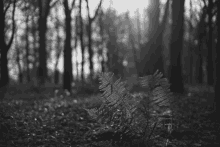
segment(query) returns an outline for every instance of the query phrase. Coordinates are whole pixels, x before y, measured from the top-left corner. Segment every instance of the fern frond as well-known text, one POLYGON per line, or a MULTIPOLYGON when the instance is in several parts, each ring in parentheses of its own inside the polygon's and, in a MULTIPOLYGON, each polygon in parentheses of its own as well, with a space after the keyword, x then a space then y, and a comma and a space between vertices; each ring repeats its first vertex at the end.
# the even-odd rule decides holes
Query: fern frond
POLYGON ((163 74, 156 71, 153 75, 145 76, 139 79, 139 84, 145 89, 144 94, 137 96, 133 96, 125 87, 125 83, 120 78, 114 82, 112 73, 101 73, 99 76, 100 84, 99 89, 103 92, 101 96, 102 104, 98 109, 86 109, 91 117, 95 119, 101 124, 105 126, 111 127, 115 132, 119 132, 123 134, 134 134, 130 136, 135 136, 139 135, 144 138, 148 137, 152 135, 152 131, 156 127, 155 125, 159 120, 160 114, 166 110, 169 109, 170 99, 172 97, 172 93, 169 90, 169 84, 167 79, 163 78, 163 74))
POLYGON ((147 93, 149 93, 149 98, 151 102, 151 104, 153 104, 154 109, 158 110, 162 110, 162 108, 168 108, 170 104, 171 97, 172 94, 169 89, 170 85, 167 79, 166 78, 162 78, 163 76, 164 75, 157 70, 152 76, 147 76, 140 78, 140 84, 142 87, 147 89, 147 93))
POLYGON ((104 73, 100 74, 100 79, 101 83, 100 87, 99 87, 102 92, 103 90, 103 93, 101 97, 102 98, 104 103, 102 105, 107 104, 110 109, 110 111, 114 111, 118 109, 125 110, 126 114, 126 116, 130 116, 132 112, 134 107, 134 103, 129 103, 132 99, 132 97, 126 89, 125 87, 125 83, 120 80, 122 79, 119 79, 115 82, 113 82, 113 74, 109 73, 104 73))

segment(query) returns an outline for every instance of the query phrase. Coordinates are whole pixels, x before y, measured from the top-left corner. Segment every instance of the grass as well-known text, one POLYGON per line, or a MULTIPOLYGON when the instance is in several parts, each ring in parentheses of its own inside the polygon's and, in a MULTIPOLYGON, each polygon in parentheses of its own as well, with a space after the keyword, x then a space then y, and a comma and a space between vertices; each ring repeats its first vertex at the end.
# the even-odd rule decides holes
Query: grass
MULTIPOLYGON (((66 96, 64 94, 54 95, 54 87, 43 89, 36 89, 28 87, 19 88, 15 86, 9 88, 5 98, 0 104, 0 146, 15 147, 61 147, 95 147, 110 146, 108 141, 104 141, 90 142, 86 135, 88 131, 96 128, 97 123, 89 117, 87 113, 83 108, 94 107, 99 105, 98 95, 66 96)), ((151 146, 169 146, 167 145, 182 147, 203 147, 210 146, 214 147, 219 145, 216 139, 220 134, 219 124, 213 121, 209 120, 210 106, 214 94, 208 90, 205 92, 204 88, 199 86, 192 86, 186 85, 187 90, 190 94, 180 96, 176 98, 177 103, 174 107, 176 111, 175 117, 179 125, 171 134, 167 134, 161 130, 157 130, 158 137, 154 139, 151 146)))

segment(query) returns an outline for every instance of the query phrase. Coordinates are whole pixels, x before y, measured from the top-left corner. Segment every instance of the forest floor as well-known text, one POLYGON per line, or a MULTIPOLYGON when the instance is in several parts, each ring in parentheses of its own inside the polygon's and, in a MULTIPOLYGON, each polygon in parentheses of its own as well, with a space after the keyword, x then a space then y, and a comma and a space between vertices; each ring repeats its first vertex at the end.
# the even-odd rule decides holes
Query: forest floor
MULTIPOLYGON (((83 108, 88 108, 98 105, 98 95, 83 95, 79 96, 55 95, 42 90, 40 91, 31 90, 27 91, 17 89, 20 89, 15 87, 13 88, 9 88, 5 99, 0 102, 0 147, 8 146, 9 147, 63 147, 99 147, 107 146, 110 142, 89 142, 85 135, 87 131, 94 129, 97 124, 92 120, 90 118, 87 113, 83 108)), ((215 121, 209 119, 210 109, 210 105, 214 95, 213 89, 199 86, 187 86, 188 93, 179 97, 177 105, 179 114, 179 122, 181 125, 180 129, 176 130, 169 136, 159 133, 152 146, 159 147, 171 146, 174 147, 220 147, 217 138, 220 134, 220 125, 215 121)))

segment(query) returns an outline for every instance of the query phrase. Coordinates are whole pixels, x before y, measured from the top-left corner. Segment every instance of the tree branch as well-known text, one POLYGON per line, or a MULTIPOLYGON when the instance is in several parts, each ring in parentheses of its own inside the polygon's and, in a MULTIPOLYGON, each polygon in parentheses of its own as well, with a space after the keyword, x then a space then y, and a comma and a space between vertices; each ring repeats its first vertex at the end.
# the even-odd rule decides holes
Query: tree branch
POLYGON ((205 6, 207 9, 207 5, 206 0, 202 0, 204 4, 204 8, 205 6))
POLYGON ((13 25, 12 23, 13 27, 12 25, 12 34, 8 44, 7 43, 6 50, 8 51, 12 44, 14 37, 16 27, 15 26, 15 17, 16 3, 17 0, 14 0, 13 5, 12 18, 13 25))
POLYGON ((11 3, 11 1, 10 1, 4 10, 3 14, 4 12, 4 16, 5 15, 7 11, 10 7, 11 3))
POLYGON ((75 6, 75 1, 77 0, 73 0, 71 6, 71 12, 75 6))
MULTIPOLYGON (((102 4, 103 0, 100 0, 100 2, 97 8, 93 17, 92 19, 91 17, 91 22, 93 22, 97 16, 98 14, 98 12, 102 4)), ((85 0, 87 1, 89 0, 85 0)))
MULTIPOLYGON (((48 5, 50 6, 50 8, 53 8, 57 3, 60 2, 60 0, 57 0, 52 3, 48 5)), ((51 2, 51 0, 49 0, 50 1, 49 3, 51 2)), ((47 0, 48 1, 48 0, 47 0)))
POLYGON ((87 13, 90 20, 91 19, 90 14, 89 10, 90 12, 90 10, 88 2, 88 0, 86 0, 87 6, 86 4, 87 9, 87 13))

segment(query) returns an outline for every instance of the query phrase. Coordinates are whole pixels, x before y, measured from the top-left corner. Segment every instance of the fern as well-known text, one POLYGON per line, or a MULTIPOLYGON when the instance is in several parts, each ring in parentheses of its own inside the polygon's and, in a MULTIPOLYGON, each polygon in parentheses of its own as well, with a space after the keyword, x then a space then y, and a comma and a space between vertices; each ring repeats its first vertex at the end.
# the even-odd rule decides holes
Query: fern
POLYGON ((103 92, 101 96, 102 103, 99 108, 90 109, 86 109, 91 117, 99 122, 102 127, 100 127, 98 133, 95 135, 104 136, 104 133, 109 133, 109 127, 112 133, 112 141, 117 143, 125 140, 138 139, 143 141, 150 140, 153 134, 152 133, 161 119, 162 113, 169 109, 169 106, 172 95, 169 89, 169 84, 167 79, 162 77, 164 76, 157 71, 152 75, 139 78, 139 84, 145 89, 144 94, 137 96, 132 95, 125 87, 126 83, 121 81, 121 79, 119 79, 114 82, 112 73, 101 73, 99 76, 100 84, 99 89, 103 92), (113 139, 115 138, 120 138, 120 140, 113 139))

